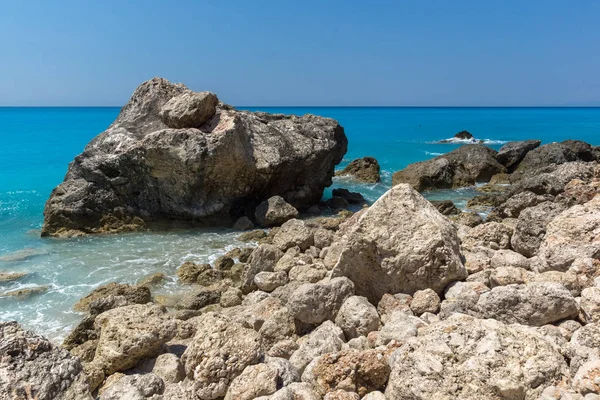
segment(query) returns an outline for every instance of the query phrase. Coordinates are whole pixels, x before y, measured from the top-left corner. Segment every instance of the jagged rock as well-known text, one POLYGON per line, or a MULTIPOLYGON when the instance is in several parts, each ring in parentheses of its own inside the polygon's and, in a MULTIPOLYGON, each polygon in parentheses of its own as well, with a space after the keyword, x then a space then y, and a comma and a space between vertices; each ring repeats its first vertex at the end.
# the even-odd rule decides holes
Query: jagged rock
POLYGON ((545 261, 549 269, 556 270, 566 270, 576 258, 587 258, 600 259, 600 195, 596 195, 592 200, 587 203, 569 208, 557 216, 548 224, 546 234, 540 249, 540 258, 545 261))
POLYGON ((178 278, 179 282, 184 283, 195 283, 201 273, 211 268, 210 264, 197 264, 188 261, 184 263, 178 268, 177 273, 178 278))
POLYGON ((185 378, 185 370, 179 358, 174 354, 170 353, 166 353, 158 356, 155 361, 152 369, 152 373, 161 378, 165 383, 177 383, 181 381, 185 378))
POLYGON ((484 221, 480 214, 474 211, 463 211, 456 215, 451 217, 452 220, 459 224, 464 225, 468 227, 474 227, 483 223, 484 221))
POLYGON ((149 289, 144 286, 134 286, 126 284, 110 283, 109 284, 95 288, 92 292, 81 299, 74 305, 74 310, 79 311, 89 311, 90 304, 94 301, 111 295, 116 296, 122 296, 126 299, 128 304, 144 304, 151 301, 151 294, 149 289))
POLYGON ((295 281, 302 282, 315 283, 323 279, 326 275, 328 271, 323 264, 309 264, 305 265, 299 265, 292 268, 289 272, 289 279, 295 281))
POLYGON ((415 315, 420 315, 427 312, 432 313, 437 313, 439 310, 440 302, 440 298, 436 292, 430 289, 423 289, 415 292, 412 300, 410 304, 411 309, 415 315))
POLYGON ((41 285, 37 286, 34 286, 23 288, 8 291, 1 293, 1 296, 6 297, 13 297, 21 299, 25 299, 30 297, 34 295, 41 294, 49 290, 49 286, 45 285, 41 285))
POLYGON ((220 225, 227 226, 265 200, 273 196, 280 196, 295 208, 306 208, 319 202, 325 187, 331 185, 335 165, 340 162, 347 149, 347 140, 342 127, 335 120, 309 115, 298 117, 237 110, 219 103, 214 115, 200 126, 185 126, 200 123, 206 116, 211 107, 204 108, 205 102, 195 102, 199 95, 180 84, 173 84, 164 79, 155 78, 141 84, 111 126, 87 145, 83 153, 70 164, 65 180, 52 192, 44 211, 43 236, 69 236, 92 233, 117 232, 178 226, 220 225), (179 129, 170 128, 163 120, 172 126, 187 127, 179 129))
POLYGON ((310 384, 322 395, 338 390, 343 390, 356 393, 361 397, 372 391, 384 388, 389 375, 390 369, 387 363, 387 357, 382 351, 374 350, 359 351, 355 350, 346 350, 338 353, 331 353, 325 354, 315 359, 307 366, 302 375, 302 381, 310 384))
POLYGON ((240 375, 233 379, 228 389, 224 400, 253 400, 260 396, 267 396, 276 392, 278 387, 278 369, 271 365, 263 363, 252 365, 247 366, 240 375))
POLYGON ((578 392, 584 394, 592 393, 596 394, 600 394, 600 360, 592 360, 582 365, 577 372, 573 379, 573 388, 578 392))
POLYGON ((413 293, 417 290, 428 288, 440 292, 451 282, 465 278, 467 274, 460 257, 458 236, 454 225, 444 217, 426 200, 408 185, 397 185, 388 191, 370 207, 351 217, 339 232, 341 238, 332 244, 325 258, 325 266, 332 269, 332 276, 346 276, 354 282, 357 295, 365 296, 375 305, 385 293, 413 293))
POLYGON ((600 322, 600 288, 596 287, 585 288, 581 293, 581 298, 580 303, 581 309, 581 313, 585 322, 600 322))
POLYGON ((258 289, 267 292, 271 292, 278 287, 285 285, 288 281, 288 277, 284 270, 277 272, 260 272, 256 275, 254 279, 254 283, 258 289))
POLYGON ((445 320, 423 328, 417 337, 411 338, 390 357, 391 372, 385 393, 387 398, 396 400, 433 399, 447 399, 458 398, 466 400, 537 399, 545 387, 569 379, 569 372, 565 360, 555 345, 531 328, 519 325, 506 325, 498 321, 477 319, 466 315, 456 314, 445 320))
POLYGON ((220 303, 221 307, 231 307, 236 306, 242 304, 242 291, 237 288, 229 287, 226 291, 221 294, 220 303))
POLYGON ((150 287, 154 286, 159 285, 164 282, 166 278, 165 274, 161 272, 157 272, 145 276, 138 280, 137 285, 140 286, 145 286, 150 287))
POLYGON ((278 226, 291 219, 298 217, 298 210, 293 206, 288 203, 280 196, 274 196, 264 201, 255 209, 255 217, 258 223, 263 227, 278 226))
POLYGON ((496 159, 510 171, 513 171, 523 159, 527 153, 536 148, 541 144, 541 140, 528 140, 524 141, 510 142, 501 147, 496 156, 496 159))
POLYGON ((489 222, 477 226, 468 231, 466 235, 463 239, 462 247, 469 251, 474 251, 481 247, 488 248, 495 250, 502 249, 506 249, 510 248, 511 239, 514 230, 509 226, 501 223, 493 222, 489 222))
POLYGON ((572 207, 572 206, 584 204, 592 200, 600 191, 600 187, 592 184, 592 185, 587 184, 579 179, 574 179, 566 185, 564 191, 555 197, 554 201, 563 205, 568 208, 572 207))
POLYGON ((350 204, 361 204, 365 203, 365 199, 361 194, 356 192, 352 192, 346 189, 342 188, 337 188, 332 190, 332 195, 335 197, 340 197, 346 200, 350 204))
POLYGON ((114 381, 101 392, 98 400, 120 400, 124 399, 133 400, 142 400, 148 398, 153 398, 154 395, 159 395, 163 394, 165 387, 163 380, 155 374, 150 373, 144 374, 125 375, 114 381))
POLYGON ((338 277, 323 282, 303 284, 296 289, 290 297, 288 301, 288 307, 296 319, 302 322, 312 324, 319 324, 326 320, 334 320, 343 303, 354 294, 354 284, 347 277, 338 277))
POLYGON ((231 257, 225 255, 216 259, 214 263, 214 268, 217 270, 225 271, 229 270, 234 266, 235 262, 231 257))
POLYGON ((275 246, 268 244, 260 244, 253 252, 249 258, 242 275, 241 280, 241 289, 244 293, 248 293, 254 289, 255 289, 254 280, 255 276, 260 272, 272 272, 278 261, 283 257, 284 253, 275 246))
POLYGON ((307 335, 298 340, 299 347, 290 358, 291 363, 299 373, 302 373, 307 365, 314 359, 319 356, 328 353, 334 353, 340 351, 345 340, 342 330, 330 321, 326 321, 313 331, 307 335))
POLYGON ((214 399, 226 395, 227 389, 233 380, 243 372, 246 367, 257 363, 263 355, 261 349, 261 336, 252 329, 248 329, 226 317, 211 313, 200 316, 197 324, 198 330, 182 356, 182 361, 184 365, 187 377, 193 383, 188 389, 189 394, 204 400, 214 399))
POLYGON ((532 207, 525 208, 519 215, 518 222, 511 240, 511 245, 514 250, 527 257, 532 257, 536 255, 546 233, 548 223, 564 210, 564 206, 551 202, 544 202, 532 207))
POLYGON ((528 282, 530 272, 522 268, 518 267, 506 266, 508 267, 499 267, 492 270, 489 277, 490 285, 491 288, 499 286, 505 286, 515 284, 523 284, 528 282))
POLYGON ((518 218, 522 210, 532 207, 544 202, 553 200, 552 196, 547 194, 545 195, 536 195, 535 193, 528 191, 522 191, 510 197, 501 204, 495 207, 490 213, 487 220, 492 221, 501 222, 502 219, 509 218, 518 218))
POLYGON ((66 350, 55 346, 48 340, 30 331, 22 329, 20 325, 14 322, 0 322, 0 398, 5 399, 67 400, 91 400, 87 378, 80 361, 66 350))
POLYGON ((386 345, 393 340, 397 342, 402 343, 409 338, 417 335, 419 328, 426 326, 425 322, 419 318, 408 314, 402 311, 395 311, 389 316, 387 321, 383 327, 378 333, 376 341, 376 346, 386 345))
POLYGON ((335 319, 336 325, 342 328, 346 339, 356 338, 360 336, 365 336, 372 331, 379 330, 380 319, 376 309, 365 297, 357 296, 351 296, 343 303, 335 319))
MULTIPOLYGON (((580 162, 569 162, 561 165, 551 165, 540 170, 533 171, 529 171, 512 186, 511 193, 517 193, 525 191, 530 191, 541 196, 547 194, 554 196, 564 191, 568 183, 575 179, 579 179, 587 183, 594 175, 594 167, 592 163, 580 162)), ((520 178, 516 171, 513 175, 513 180, 520 178)))
POLYGON ((451 200, 443 200, 439 201, 430 201, 442 215, 446 215, 446 216, 459 214, 461 212, 455 205, 451 200))
POLYGON ((160 109, 159 115, 163 123, 170 128, 178 129, 191 128, 199 128, 206 122, 215 115, 218 102, 218 98, 215 94, 208 92, 193 93, 189 91, 173 97, 160 109))
POLYGON ((412 296, 405 294, 399 293, 394 295, 388 294, 384 294, 379 302, 377 307, 377 311, 383 324, 387 323, 389 317, 396 311, 401 311, 408 314, 412 314, 412 310, 410 308, 410 304, 412 300, 412 296))
POLYGON ((200 287, 202 288, 193 289, 187 292, 180 298, 174 306, 178 309, 199 310, 209 305, 220 303, 221 290, 217 289, 200 287))
POLYGON ((293 247, 298 246, 302 252, 307 249, 314 245, 314 235, 313 231, 304 221, 296 219, 291 219, 283 224, 273 238, 273 244, 283 251, 285 251, 293 247))
POLYGON ((579 141, 570 140, 559 143, 550 143, 539 147, 527 153, 514 172, 515 176, 524 176, 533 171, 555 164, 562 164, 575 161, 583 161, 588 162, 594 160, 594 156, 593 151, 590 145, 579 141))
POLYGON ((490 148, 480 144, 471 144, 462 146, 451 152, 426 161, 415 163, 398 172, 394 173, 392 180, 394 186, 403 183, 408 183, 416 190, 421 191, 434 189, 453 188, 471 186, 478 182, 488 182, 493 175, 506 172, 506 168, 496 160, 496 152, 490 148))
POLYGON ((176 325, 161 306, 136 304, 110 310, 98 315, 94 322, 95 328, 100 332, 99 339, 93 363, 101 367, 107 376, 115 372, 128 370, 144 359, 157 356, 161 351, 161 346, 174 337, 176 333, 176 325))
POLYGON ((480 296, 476 306, 478 315, 482 318, 491 318, 506 323, 515 323, 534 326, 539 326, 577 316, 578 312, 578 306, 576 300, 566 288, 560 284, 549 282, 534 282, 524 285, 498 286, 480 296))
POLYGON ((337 171, 336 175, 349 175, 362 182, 369 183, 376 183, 380 181, 380 166, 377 160, 372 157, 364 157, 362 158, 353 160, 341 171, 337 171))

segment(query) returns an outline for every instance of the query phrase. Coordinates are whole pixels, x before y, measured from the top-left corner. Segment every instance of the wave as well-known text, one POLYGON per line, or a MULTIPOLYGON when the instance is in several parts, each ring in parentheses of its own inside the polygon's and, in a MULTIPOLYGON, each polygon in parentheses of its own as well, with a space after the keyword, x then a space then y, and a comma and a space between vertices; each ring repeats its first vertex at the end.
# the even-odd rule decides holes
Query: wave
POLYGON ((433 156, 440 156, 444 154, 444 153, 433 152, 425 151, 425 154, 433 156))
POLYGON ((481 144, 479 143, 492 145, 497 144, 504 144, 508 142, 506 141, 491 139, 479 139, 473 138, 467 139, 463 139, 452 137, 453 138, 443 139, 438 141, 432 142, 428 142, 428 144, 481 144))

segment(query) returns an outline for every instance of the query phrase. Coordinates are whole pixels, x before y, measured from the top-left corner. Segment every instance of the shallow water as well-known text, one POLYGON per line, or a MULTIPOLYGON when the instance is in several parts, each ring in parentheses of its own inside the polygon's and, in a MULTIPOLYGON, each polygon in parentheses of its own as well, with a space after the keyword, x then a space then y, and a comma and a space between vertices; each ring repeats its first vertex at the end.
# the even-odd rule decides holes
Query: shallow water
MULTIPOLYGON (((48 285, 48 291, 27 299, 0 297, 0 320, 17 320, 24 325, 59 341, 82 316, 72 311, 73 303, 96 287, 112 281, 134 283, 143 276, 155 272, 163 272, 172 278, 177 267, 185 261, 209 262, 239 244, 235 242, 236 233, 225 230, 203 230, 90 237, 67 240, 43 239, 39 237, 44 203, 50 192, 63 178, 69 163, 93 137, 105 129, 118 114, 119 108, 0 108, 0 267, 0 271, 25 271, 31 275, 14 282, 0 282, 0 292, 35 285, 48 285)), ((434 143, 466 129, 480 139, 487 139, 491 147, 498 149, 505 141, 537 138, 547 142, 576 138, 600 146, 600 109, 420 108, 262 108, 266 111, 298 114, 313 113, 338 119, 345 128, 349 141, 349 148, 340 168, 355 158, 367 155, 376 157, 382 165, 382 183, 369 185, 359 184, 343 177, 335 178, 333 187, 345 187, 360 192, 373 202, 390 187, 392 173, 411 163, 429 158, 455 149, 457 144, 440 144, 434 143)), ((426 194, 431 199, 451 198, 461 207, 476 193, 472 188, 426 194)), ((172 279, 158 292, 162 293, 177 289, 172 279)), ((330 196, 331 188, 324 195, 330 196)))

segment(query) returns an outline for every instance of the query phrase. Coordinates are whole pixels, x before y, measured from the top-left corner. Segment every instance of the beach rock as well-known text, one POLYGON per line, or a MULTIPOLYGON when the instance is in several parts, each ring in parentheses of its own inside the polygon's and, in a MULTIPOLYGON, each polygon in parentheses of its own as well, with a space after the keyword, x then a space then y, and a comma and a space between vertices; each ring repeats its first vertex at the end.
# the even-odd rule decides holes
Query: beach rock
POLYGON ((261 272, 256 275, 254 279, 254 283, 258 289, 267 292, 271 292, 277 288, 284 285, 288 282, 288 278, 287 274, 283 270, 278 272, 261 272))
POLYGON ((214 288, 208 288, 200 287, 186 292, 182 297, 178 299, 174 307, 181 310, 183 309, 192 310, 199 310, 209 305, 220 303, 221 294, 221 290, 214 288))
POLYGON ((332 269, 332 276, 346 276, 354 282, 356 294, 367 298, 375 305, 385 293, 412 293, 421 289, 430 288, 439 293, 451 282, 466 278, 467 274, 460 257, 458 236, 454 225, 437 211, 434 206, 408 185, 397 185, 387 192, 369 208, 353 216, 339 232, 341 238, 332 244, 325 259, 325 266, 332 269))
POLYGON ((439 201, 430 201, 442 215, 447 215, 445 216, 458 214, 461 212, 455 205, 451 200, 443 200, 439 201))
POLYGON ((511 239, 514 230, 509 226, 501 223, 493 222, 489 222, 477 226, 468 231, 462 242, 462 247, 470 252, 482 247, 494 250, 505 249, 510 248, 511 239))
POLYGON ((332 190, 332 195, 335 197, 340 197, 346 200, 350 204, 361 204, 365 203, 365 199, 361 194, 356 192, 352 192, 346 189, 342 188, 337 188, 332 190))
POLYGON ((295 208, 307 208, 320 201, 325 187, 331 185, 335 165, 340 162, 347 149, 347 140, 342 127, 334 120, 312 115, 294 116, 237 110, 219 103, 213 116, 209 116, 213 97, 192 92, 182 84, 173 84, 164 79, 155 78, 140 84, 111 127, 91 141, 70 165, 64 181, 51 194, 44 211, 43 236, 71 236, 84 234, 209 225, 231 226, 239 217, 250 214, 260 203, 274 196, 280 196, 295 208), (189 127, 202 121, 207 117, 211 118, 199 126, 189 127))
POLYGON ((412 300, 410 304, 410 308, 415 315, 420 315, 427 312, 436 314, 439 310, 440 304, 440 298, 436 292, 431 289, 423 289, 415 292, 412 300))
POLYGON ((522 210, 532 207, 544 202, 553 200, 552 195, 536 195, 535 193, 528 191, 523 191, 512 196, 502 203, 494 208, 490 213, 487 220, 499 222, 506 218, 518 218, 522 210))
POLYGON ((223 307, 231 307, 236 306, 242 304, 242 291, 237 288, 230 287, 221 294, 220 301, 220 305, 223 307))
POLYGON ((175 354, 170 353, 166 353, 158 356, 155 361, 152 369, 152 373, 161 378, 165 383, 177 383, 181 381, 185 378, 185 371, 183 365, 175 354))
POLYGON ((273 238, 273 244, 283 251, 285 251, 293 247, 298 246, 302 252, 314 245, 314 235, 313 231, 304 221, 297 219, 293 219, 284 223, 273 238))
POLYGON ((365 297, 357 296, 351 296, 343 303, 335 319, 336 325, 342 328, 346 339, 351 339, 367 335, 371 332, 379 329, 380 319, 376 309, 365 297))
POLYGON ((338 277, 323 282, 302 284, 293 292, 288 301, 288 307, 296 319, 302 322, 310 324, 319 324, 326 320, 334 320, 343 303, 354 294, 354 284, 347 277, 338 277))
POLYGON ((594 175, 594 164, 583 162, 569 162, 564 164, 558 165, 553 164, 540 170, 525 172, 523 177, 519 176, 515 171, 513 181, 518 180, 511 186, 511 193, 518 193, 524 191, 530 191, 536 194, 541 195, 548 194, 554 196, 563 192, 569 183, 574 179, 578 179, 588 183, 594 175))
POLYGON ((178 129, 189 128, 199 128, 215 115, 218 102, 218 98, 215 94, 208 92, 202 92, 196 93, 187 91, 170 99, 160 110, 159 115, 163 123, 170 128, 178 129))
POLYGON ((564 206, 551 202, 543 202, 535 206, 526 208, 520 213, 516 227, 511 239, 511 245, 514 250, 527 257, 531 257, 536 256, 546 233, 546 228, 549 222, 564 210, 564 206))
POLYGON ((57 347, 46 339, 30 331, 23 329, 20 325, 14 322, 0 322, 0 398, 5 399, 69 400, 91 400, 87 378, 79 359, 71 355, 67 350, 57 347))
POLYGON ((541 140, 525 140, 527 141, 510 142, 502 146, 498 152, 496 159, 510 171, 512 171, 517 168, 518 164, 521 162, 528 152, 536 148, 541 144, 541 140))
POLYGON ((553 343, 531 328, 519 325, 506 325, 498 321, 478 319, 457 313, 446 320, 424 327, 417 337, 412 338, 390 357, 391 372, 385 393, 387 399, 449 399, 458 398, 466 400, 538 399, 544 388, 570 378, 568 367, 562 355, 553 343))
POLYGON ((469 227, 474 227, 483 223, 484 221, 480 214, 474 211, 463 211, 456 215, 451 217, 452 220, 459 224, 469 227))
POLYGON ((341 171, 336 172, 336 175, 344 176, 349 175, 362 182, 369 183, 376 183, 380 181, 380 166, 377 160, 372 157, 365 157, 353 160, 341 171))
POLYGON ((302 381, 308 383, 322 395, 339 390, 357 393, 361 397, 372 391, 384 388, 388 378, 390 371, 385 354, 378 350, 367 350, 363 351, 351 350, 346 350, 338 353, 331 353, 325 354, 315 359, 307 366, 302 375, 302 381))
POLYGON ((74 310, 82 312, 86 311, 90 311, 90 304, 95 301, 110 296, 123 296, 126 300, 127 304, 146 304, 152 300, 149 288, 142 286, 134 286, 127 284, 122 284, 113 282, 99 287, 93 290, 92 292, 81 299, 73 306, 74 310))
POLYGON ((581 295, 580 305, 581 309, 581 314, 585 322, 600 322, 600 288, 596 287, 590 287, 582 290, 581 295))
MULTIPOLYGON (((596 394, 600 394, 600 360, 592 360, 582 365, 577 372, 573 379, 573 389, 582 394, 587 394, 591 393, 596 394)), ((587 395, 585 399, 589 398, 587 395)))
POLYGON ((252 365, 247 366, 240 375, 233 379, 228 389, 224 400, 253 400, 260 396, 267 396, 276 392, 278 387, 278 369, 271 365, 263 363, 252 365))
POLYGON ((142 400, 148 398, 155 398, 154 395, 162 395, 165 389, 165 385, 162 379, 153 373, 142 374, 124 375, 110 384, 100 393, 99 400, 142 400))
POLYGON ((388 294, 384 294, 379 302, 377 306, 377 311, 383 324, 387 323, 389 317, 396 311, 401 311, 407 314, 412 314, 412 310, 410 308, 410 304, 412 301, 412 296, 405 294, 399 293, 394 295, 388 294))
POLYGON ((294 367, 301 374, 309 363, 318 356, 328 353, 334 353, 340 351, 345 341, 343 331, 331 321, 325 321, 308 335, 304 336, 298 340, 299 348, 294 352, 290 358, 290 362, 294 367))
POLYGON ((178 268, 177 273, 178 278, 179 282, 184 283, 195 283, 199 275, 203 272, 211 268, 210 264, 197 264, 188 261, 184 263, 178 268))
POLYGON ((208 313, 199 317, 197 325, 198 330, 182 356, 182 361, 184 365, 187 377, 193 383, 188 389, 189 394, 203 400, 214 399, 226 395, 229 386, 235 378, 239 376, 247 366, 258 363, 263 354, 261 350, 261 336, 252 329, 246 328, 228 318, 212 313, 208 313))
POLYGON ((268 235, 267 234, 264 230, 260 229, 257 229, 246 232, 242 234, 238 237, 238 240, 243 242, 258 241, 266 237, 268 235))
POLYGON ((508 267, 521 268, 526 270, 530 270, 530 262, 527 258, 520 254, 511 250, 503 249, 494 252, 490 260, 490 267, 493 269, 504 267, 508 267))
POLYGON ((375 343, 376 346, 386 345, 392 341, 395 341, 399 343, 404 343, 408 338, 416 336, 418 333, 419 328, 426 326, 425 322, 419 318, 401 311, 394 311, 388 318, 384 326, 378 333, 375 343))
POLYGON ((5 297, 12 297, 20 299, 25 299, 35 295, 41 294, 45 292, 50 288, 46 285, 41 285, 39 286, 35 286, 17 289, 1 293, 0 296, 5 297))
POLYGON ((540 326, 577 316, 579 310, 577 302, 570 292, 562 285, 551 282, 533 282, 525 285, 498 286, 480 296, 476 306, 478 316, 482 318, 491 318, 508 324, 513 323, 535 326, 540 326))
POLYGON ((155 357, 161 352, 162 345, 174 337, 177 331, 175 322, 171 319, 162 307, 150 304, 146 305, 135 304, 110 310, 98 315, 94 322, 95 328, 100 332, 99 339, 93 363, 101 367, 107 376, 119 371, 126 371, 145 359, 155 357))
POLYGON ((489 283, 491 288, 499 286, 504 286, 516 284, 523 284, 528 282, 530 272, 522 268, 516 267, 506 266, 508 267, 499 267, 492 270, 489 277, 489 283))
POLYGON ((592 200, 584 204, 572 207, 559 214, 548 224, 545 236, 540 248, 540 258, 545 261, 550 270, 567 270, 576 258, 585 258, 600 259, 600 195, 596 195, 592 200))
POLYGON ((305 265, 299 265, 292 268, 289 272, 289 278, 294 281, 301 282, 315 283, 323 279, 326 275, 328 271, 323 264, 309 264, 305 265))
POLYGON ((546 167, 552 164, 562 164, 574 161, 584 161, 586 162, 593 161, 595 158, 592 147, 588 144, 580 141, 570 140, 559 143, 556 142, 543 145, 535 149, 528 152, 518 166, 515 171, 516 176, 524 176, 529 172, 546 167))
POLYGON ((263 227, 278 226, 291 219, 298 217, 298 210, 293 206, 288 203, 280 196, 274 196, 264 201, 255 209, 255 217, 258 223, 263 227))
POLYGON ((249 258, 241 277, 241 290, 247 294, 256 288, 254 281, 255 276, 260 272, 272 272, 278 261, 283 257, 284 253, 275 246, 268 244, 260 244, 253 252, 249 258))
POLYGON ((19 279, 28 275, 26 272, 11 272, 1 271, 0 274, 0 282, 6 282, 13 281, 19 279))
POLYGON ((266 398, 259 398, 256 400, 322 400, 322 396, 321 396, 309 385, 305 383, 293 383, 288 386, 281 389, 271 396, 266 398))
POLYGON ((460 147, 448 153, 429 160, 411 164, 401 171, 394 173, 392 180, 394 186, 403 183, 409 183, 415 190, 422 191, 435 189, 454 188, 471 186, 478 182, 488 182, 493 175, 506 172, 506 168, 496 160, 496 151, 486 146, 479 144, 468 144, 460 147))

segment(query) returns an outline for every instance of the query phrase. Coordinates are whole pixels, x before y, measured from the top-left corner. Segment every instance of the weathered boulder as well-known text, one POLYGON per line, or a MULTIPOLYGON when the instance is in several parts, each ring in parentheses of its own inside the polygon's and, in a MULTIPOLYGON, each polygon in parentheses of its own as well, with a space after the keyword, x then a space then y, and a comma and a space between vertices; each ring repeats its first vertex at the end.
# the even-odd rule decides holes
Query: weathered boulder
POLYGON ((547 201, 525 209, 520 213, 516 227, 511 239, 511 245, 514 250, 527 257, 532 257, 536 255, 545 236, 548 223, 564 210, 564 206, 551 202, 547 201))
POLYGON ((467 274, 460 257, 458 236, 454 225, 437 211, 434 206, 408 185, 397 185, 388 191, 369 208, 353 216, 340 230, 341 238, 332 244, 325 259, 325 265, 332 269, 332 276, 346 276, 354 282, 357 295, 365 296, 375 305, 385 293, 412 293, 421 289, 430 288, 439 293, 451 282, 466 278, 467 274))
POLYGON ((253 365, 247 366, 240 375, 233 379, 227 391, 224 400, 253 400, 260 396, 267 396, 276 392, 278 388, 279 372, 274 366, 264 363, 253 365))
POLYGON ((528 152, 536 148, 541 144, 541 140, 528 140, 524 141, 510 142, 501 147, 496 156, 496 159, 510 171, 512 171, 517 168, 518 164, 521 162, 528 152))
POLYGON ((164 79, 155 78, 141 84, 111 126, 87 145, 83 152, 70 165, 64 181, 52 192, 44 211, 43 236, 69 236, 92 233, 115 232, 178 226, 219 225, 230 226, 239 217, 250 214, 259 203, 277 194, 297 209, 318 203, 325 187, 331 185, 335 165, 340 162, 347 149, 347 140, 342 127, 335 120, 309 115, 299 117, 237 110, 219 103, 211 116, 213 97, 193 92, 181 84, 173 84, 164 79))
POLYGON ((469 251, 474 251, 481 247, 496 250, 510 248, 511 239, 514 230, 509 226, 501 223, 493 222, 489 222, 477 226, 467 232, 462 242, 463 248, 469 251))
POLYGON ((581 312, 584 322, 600 322, 600 288, 596 287, 585 288, 581 293, 581 301, 580 299, 581 312))
POLYGON ((514 172, 515 176, 525 176, 530 172, 546 167, 552 164, 562 164, 574 161, 584 161, 586 162, 593 161, 595 158, 592 147, 588 144, 580 141, 570 140, 558 143, 556 142, 543 145, 532 150, 527 153, 514 172))
POLYGON ((372 157, 364 157, 362 158, 353 160, 341 171, 336 172, 336 175, 344 176, 345 175, 349 175, 362 182, 369 183, 376 183, 380 181, 380 166, 377 160, 372 157))
POLYGON ((334 320, 339 310, 347 299, 354 294, 354 284, 347 277, 339 277, 317 283, 306 283, 301 285, 293 292, 288 301, 288 307, 296 319, 302 322, 312 324, 319 324, 326 320, 334 320))
POLYGON ((304 221, 297 219, 291 219, 282 225, 273 238, 273 244, 283 251, 298 246, 302 252, 306 250, 311 246, 314 245, 314 236, 313 229, 308 226, 304 221))
POLYGON ((439 311, 440 303, 440 298, 436 292, 431 289, 424 289, 415 292, 412 300, 410 304, 410 308, 415 315, 420 315, 427 312, 432 313, 436 313, 439 311))
MULTIPOLYGON (((582 365, 577 372, 573 379, 573 388, 578 392, 582 394, 600 394, 600 360, 592 360, 582 365)), ((588 395, 584 398, 587 399, 588 395)))
POLYGON ((293 218, 297 218, 299 214, 296 208, 288 203, 280 196, 274 196, 259 204, 255 211, 255 216, 256 220, 261 226, 265 227, 278 226, 293 218))
POLYGON ((402 400, 429 399, 452 399, 477 400, 481 399, 496 400, 510 399, 537 400, 545 387, 569 379, 568 367, 562 355, 554 344, 532 328, 519 325, 506 325, 496 320, 483 320, 460 314, 456 314, 444 321, 432 324, 422 329, 417 337, 411 338, 390 357, 391 372, 385 393, 388 399, 402 400))
POLYGON ((401 311, 394 311, 388 318, 384 326, 378 333, 375 344, 376 346, 386 345, 392 341, 392 340, 401 343, 405 342, 408 338, 416 336, 418 333, 419 328, 426 326, 425 322, 419 318, 401 311))
POLYGON ((518 180, 511 188, 511 193, 518 193, 524 191, 530 191, 536 194, 541 195, 548 194, 554 196, 564 191, 567 186, 572 180, 577 179, 587 182, 594 176, 594 164, 585 162, 570 162, 558 165, 553 164, 540 170, 530 171, 523 174, 523 178, 515 172, 512 176, 513 181, 518 180))
POLYGON ((244 293, 248 293, 256 288, 254 281, 256 275, 261 272, 272 272, 278 261, 283 257, 284 253, 275 246, 268 244, 260 244, 253 252, 250 256, 242 274, 241 281, 241 289, 244 293))
POLYGON ((426 161, 411 164, 401 171, 395 172, 391 181, 394 186, 403 183, 408 183, 416 190, 421 191, 434 189, 453 188, 471 186, 478 182, 488 182, 493 175, 506 172, 506 168, 496 160, 496 151, 486 146, 479 144, 471 144, 462 146, 451 152, 426 161))
POLYGON ((160 355, 156 358, 152 369, 152 373, 161 378, 166 383, 177 383, 181 381, 185 378, 185 371, 182 363, 177 355, 170 353, 165 353, 160 355))
POLYGON ((368 335, 371 331, 375 331, 379 329, 380 319, 376 309, 365 297, 357 296, 351 296, 343 303, 335 319, 335 323, 343 330, 346 339, 350 339, 368 335))
POLYGON ((326 321, 313 331, 299 340, 299 348, 294 352, 290 358, 291 364, 296 368, 299 373, 302 373, 307 365, 314 359, 319 356, 328 353, 334 353, 340 350, 345 340, 342 330, 331 321, 326 321))
POLYGON ((548 224, 546 234, 540 248, 540 258, 546 262, 548 269, 557 270, 566 270, 576 258, 587 258, 600 259, 600 195, 596 195, 592 200, 582 205, 578 205, 570 208, 558 215, 548 224))
POLYGON ((69 400, 91 400, 87 377, 78 358, 71 355, 67 350, 57 347, 45 338, 23 329, 20 325, 14 322, 0 322, 0 398, 5 399, 69 400))
POLYGON ((288 281, 288 277, 285 271, 279 271, 277 272, 261 272, 256 275, 254 279, 254 283, 258 289, 267 292, 271 292, 278 287, 285 285, 288 281))
POLYGON ((509 218, 518 218, 522 210, 532 207, 544 202, 553 200, 552 195, 536 195, 535 193, 528 191, 524 191, 515 194, 493 209, 488 216, 487 220, 501 222, 502 219, 509 218))
POLYGON ((160 395, 164 393, 165 385, 162 379, 153 373, 143 374, 123 375, 100 392, 99 400, 142 400, 148 398, 155 398, 154 395, 160 395))
POLYGON ((92 292, 81 299, 74 305, 74 310, 79 311, 90 311, 90 305, 95 301, 111 296, 121 296, 125 298, 127 304, 146 304, 152 300, 149 288, 144 286, 134 286, 127 284, 121 284, 113 282, 95 289, 92 292))
POLYGON ((480 296, 476 305, 476 314, 482 318, 491 318, 506 323, 515 323, 534 326, 540 326, 576 316, 579 312, 577 302, 570 292, 561 284, 550 282, 533 282, 525 285, 498 286, 480 296))
POLYGON ((234 379, 242 373, 247 366, 258 363, 262 355, 261 346, 261 337, 257 332, 231 320, 223 316, 212 313, 208 313, 200 316, 197 324, 198 330, 182 356, 182 360, 187 376, 193 383, 188 389, 190 395, 205 400, 209 400, 225 396, 228 388, 234 379))

